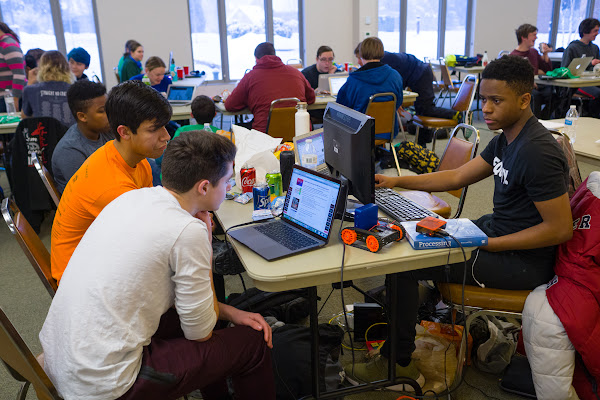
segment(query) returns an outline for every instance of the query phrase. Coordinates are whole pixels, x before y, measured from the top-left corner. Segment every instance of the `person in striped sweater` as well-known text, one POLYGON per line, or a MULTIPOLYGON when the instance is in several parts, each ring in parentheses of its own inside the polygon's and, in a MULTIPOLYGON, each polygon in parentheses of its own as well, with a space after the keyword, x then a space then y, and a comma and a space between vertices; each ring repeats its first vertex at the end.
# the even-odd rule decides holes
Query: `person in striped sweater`
MULTIPOLYGON (((19 110, 19 99, 21 98, 23 89, 25 82, 24 61, 23 54, 20 47, 20 43, 18 35, 11 30, 4 22, 0 22, 0 92, 7 89, 11 90, 13 95, 16 109, 19 110)), ((0 100, 0 112, 6 112, 6 107, 4 102, 0 100)))

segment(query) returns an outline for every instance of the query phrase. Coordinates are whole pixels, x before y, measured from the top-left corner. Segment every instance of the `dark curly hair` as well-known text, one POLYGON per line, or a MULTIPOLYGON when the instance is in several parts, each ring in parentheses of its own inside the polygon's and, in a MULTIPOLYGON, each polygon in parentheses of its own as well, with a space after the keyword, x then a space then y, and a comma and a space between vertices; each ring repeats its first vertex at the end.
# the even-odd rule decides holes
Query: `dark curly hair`
POLYGON ((529 93, 533 90, 534 82, 534 71, 532 66, 528 59, 519 56, 505 55, 504 56, 489 63, 482 73, 482 79, 487 79, 505 81, 510 88, 518 95, 529 93))
POLYGON ((70 86, 67 92, 67 98, 70 109, 76 121, 78 121, 77 114, 79 112, 86 112, 92 102, 92 100, 105 95, 107 93, 106 88, 102 83, 97 83, 87 80, 80 80, 70 86))
POLYGON ((582 37, 586 34, 590 33, 596 26, 600 26, 600 22, 598 19, 594 18, 588 18, 583 20, 580 24, 578 29, 580 37, 582 37))

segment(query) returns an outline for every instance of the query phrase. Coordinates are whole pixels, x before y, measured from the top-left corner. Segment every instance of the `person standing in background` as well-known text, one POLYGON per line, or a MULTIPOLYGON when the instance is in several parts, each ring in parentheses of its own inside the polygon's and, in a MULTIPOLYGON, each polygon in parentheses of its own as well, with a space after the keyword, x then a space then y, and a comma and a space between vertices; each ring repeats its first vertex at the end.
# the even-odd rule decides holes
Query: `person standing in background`
POLYGON ((123 56, 124 59, 120 74, 121 83, 128 80, 142 72, 142 61, 144 54, 144 50, 142 45, 138 42, 134 40, 129 40, 128 45, 129 53, 126 52, 123 56))
MULTIPOLYGON (((20 41, 18 35, 9 28, 4 22, 0 22, 0 90, 11 90, 16 110, 19 110, 19 99, 22 97, 23 89, 25 85, 24 59, 20 46, 20 41)), ((6 106, 4 101, 0 101, 0 112, 6 112, 6 106)))

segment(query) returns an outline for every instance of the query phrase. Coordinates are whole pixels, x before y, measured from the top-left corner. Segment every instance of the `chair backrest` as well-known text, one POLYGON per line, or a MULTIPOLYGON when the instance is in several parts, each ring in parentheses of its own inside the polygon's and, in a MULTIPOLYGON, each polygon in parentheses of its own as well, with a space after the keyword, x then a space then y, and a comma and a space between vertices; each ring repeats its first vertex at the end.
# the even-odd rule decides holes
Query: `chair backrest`
POLYGON ((283 138, 283 141, 292 141, 295 134, 295 116, 296 110, 295 105, 301 100, 294 97, 292 98, 285 98, 273 100, 270 107, 267 126, 267 131, 266 133, 273 137, 283 138), (294 104, 293 108, 285 105, 294 104), (279 107, 275 106, 282 105, 279 107))
POLYGON ((454 87, 450 74, 449 70, 446 64, 444 63, 445 64, 440 64, 440 67, 442 80, 444 84, 447 88, 454 89, 454 87))
POLYGON ((582 182, 582 180, 575 153, 572 145, 567 135, 559 131, 555 130, 550 130, 550 134, 556 135, 556 139, 564 154, 568 164, 569 170, 569 185, 568 190, 569 198, 571 198, 579 186, 582 182))
POLYGON ((57 208, 60 200, 60 194, 56 188, 55 182, 47 169, 40 162, 38 158, 37 153, 34 152, 32 155, 32 160, 35 167, 43 183, 55 204, 57 208))
POLYGON ((8 368, 12 376, 17 380, 30 382, 33 386, 36 392, 38 400, 61 400, 56 389, 43 369, 1 308, 0 309, 0 358, 8 368))
POLYGON ((121 83, 120 75, 119 74, 118 67, 114 67, 113 69, 117 82, 117 83, 121 83))
POLYGON ((286 64, 298 69, 304 69, 302 60, 298 58, 299 59, 290 59, 286 61, 286 64))
MULTIPOLYGON (((465 164, 469 161, 474 158, 477 151, 480 140, 480 136, 478 130, 470 125, 464 124, 460 124, 453 129, 441 159, 437 170, 440 171, 455 169, 465 164), (466 140, 462 139, 456 136, 461 130, 465 136, 470 138, 466 140), (470 135, 466 134, 470 131, 470 135)), ((459 203, 456 209, 456 212, 453 218, 458 218, 462 211, 468 187, 464 187, 460 189, 449 191, 447 192, 459 199, 459 203)))
POLYGON ((10 231, 14 236, 49 293, 53 298, 58 286, 56 281, 51 274, 51 261, 50 254, 36 233, 13 201, 9 198, 5 198, 2 202, 0 209, 3 217, 10 231))
POLYGON ((510 55, 510 51, 502 50, 501 50, 498 55, 497 58, 500 58, 505 55, 510 55))
MULTIPOLYGON (((478 79, 476 75, 468 74, 464 79, 456 96, 452 109, 459 112, 468 113, 470 112, 478 84, 478 79)), ((467 122, 471 122, 465 118, 464 121, 467 122)))
POLYGON ((394 126, 397 119, 397 112, 396 103, 397 99, 394 93, 390 92, 382 93, 373 94, 369 99, 365 114, 375 118, 375 134, 390 134, 390 143, 393 138, 394 126), (382 98, 387 98, 392 98, 386 101, 375 101, 375 99, 382 98))

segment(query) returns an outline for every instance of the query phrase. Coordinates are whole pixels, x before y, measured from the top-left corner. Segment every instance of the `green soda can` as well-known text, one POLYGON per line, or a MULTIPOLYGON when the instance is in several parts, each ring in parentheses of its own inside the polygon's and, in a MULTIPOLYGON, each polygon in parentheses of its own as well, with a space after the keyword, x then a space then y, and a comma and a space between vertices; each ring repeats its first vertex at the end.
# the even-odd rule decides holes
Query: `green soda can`
POLYGON ((265 178, 270 190, 270 196, 272 202, 277 196, 278 197, 282 195, 282 177, 280 172, 276 171, 271 172, 266 174, 265 178))

